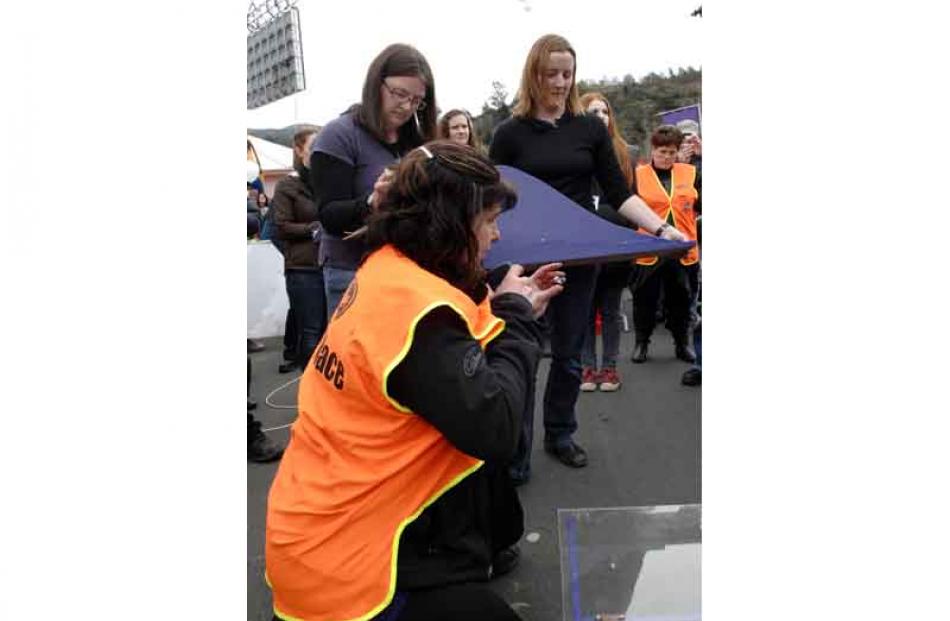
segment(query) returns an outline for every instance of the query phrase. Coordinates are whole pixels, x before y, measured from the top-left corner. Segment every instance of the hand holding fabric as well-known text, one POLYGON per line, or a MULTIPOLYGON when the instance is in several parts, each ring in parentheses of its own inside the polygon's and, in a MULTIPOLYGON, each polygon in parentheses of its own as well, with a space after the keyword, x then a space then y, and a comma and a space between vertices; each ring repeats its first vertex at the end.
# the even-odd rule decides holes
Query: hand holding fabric
POLYGON ((515 293, 523 296, 531 303, 533 315, 536 319, 544 314, 550 300, 564 290, 565 273, 559 270, 561 263, 550 263, 539 268, 529 277, 523 276, 524 268, 520 265, 515 264, 510 267, 507 274, 498 287, 492 294, 494 296, 506 293, 515 293))

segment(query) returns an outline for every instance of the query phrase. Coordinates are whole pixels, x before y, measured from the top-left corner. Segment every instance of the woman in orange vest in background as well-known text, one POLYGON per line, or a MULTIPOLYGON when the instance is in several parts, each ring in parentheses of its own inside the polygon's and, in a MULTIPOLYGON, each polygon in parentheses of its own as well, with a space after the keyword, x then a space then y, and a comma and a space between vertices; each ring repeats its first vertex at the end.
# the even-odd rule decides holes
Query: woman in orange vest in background
MULTIPOLYGON (((647 360, 649 340, 655 327, 657 304, 661 289, 666 300, 667 324, 674 338, 676 357, 686 362, 695 362, 695 356, 688 343, 692 291, 697 281, 699 254, 695 246, 683 256, 659 258, 655 256, 637 259, 635 272, 632 281, 635 346, 631 361, 641 364, 647 360)), ((678 229, 690 240, 696 241, 696 215, 700 209, 701 175, 694 165, 677 162, 677 154, 685 136, 674 126, 662 125, 651 134, 651 163, 638 165, 635 171, 635 191, 665 223, 678 229)))
POLYGON ((535 320, 562 289, 564 273, 551 263, 527 277, 514 265, 494 292, 489 288, 481 263, 492 242, 499 238, 496 217, 515 204, 516 196, 487 158, 466 146, 441 140, 415 149, 402 159, 378 209, 369 219, 364 233, 368 252, 336 310, 301 379, 298 401, 299 415, 269 495, 266 534, 266 577, 272 588, 275 614, 279 619, 408 621, 444 619, 481 621, 519 619, 512 609, 482 583, 512 568, 518 557, 514 545, 523 533, 523 513, 505 467, 517 447, 523 409, 540 354, 540 331, 535 320))

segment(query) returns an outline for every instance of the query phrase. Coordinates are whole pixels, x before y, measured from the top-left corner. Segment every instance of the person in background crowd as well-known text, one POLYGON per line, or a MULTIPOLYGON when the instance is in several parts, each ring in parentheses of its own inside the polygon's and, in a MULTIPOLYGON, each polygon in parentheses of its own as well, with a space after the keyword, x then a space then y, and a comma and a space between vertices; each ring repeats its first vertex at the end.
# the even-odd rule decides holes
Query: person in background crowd
POLYGON ((488 287, 482 262, 491 244, 500 237, 496 218, 516 203, 516 196, 487 158, 468 147, 441 140, 418 148, 401 158, 386 198, 369 219, 365 235, 368 253, 335 312, 314 357, 301 378, 298 417, 268 497, 265 554, 267 579, 272 588, 275 619, 364 619, 378 621, 506 621, 520 618, 501 598, 482 583, 513 568, 517 553, 504 554, 522 535, 525 517, 505 467, 517 445, 522 413, 539 359, 539 332, 535 319, 561 290, 559 264, 545 265, 528 278, 514 265, 494 291, 488 287))
MULTIPOLYGON (((248 461, 261 463, 273 461, 281 457, 283 450, 265 435, 259 423, 250 412, 258 406, 250 397, 250 389, 252 369, 251 357, 247 356, 247 411, 248 421, 248 461)), ((260 221, 248 217, 248 238, 258 233, 260 221)), ((251 353, 252 340, 248 338, 248 353, 251 353)))
POLYGON ((694 329, 693 340, 696 357, 696 361, 694 365, 684 373, 681 379, 681 384, 689 386, 697 386, 701 385, 702 354, 701 337, 701 319, 694 329))
MULTIPOLYGON (((247 205, 247 240, 257 239, 260 234, 262 220, 260 212, 258 198, 263 189, 260 179, 260 171, 255 162, 248 159, 247 205), (256 175, 252 178, 251 174, 256 175)), ((261 352, 265 347, 262 342, 247 338, 247 353, 261 352)), ((253 152, 253 148, 248 140, 248 158, 253 152)))
POLYGON ((383 170, 410 150, 433 138, 436 132, 436 115, 435 84, 429 64, 418 50, 406 44, 394 44, 385 48, 373 61, 367 71, 360 102, 325 126, 314 141, 310 158, 311 185, 323 232, 318 260, 324 271, 328 316, 332 313, 350 282, 365 250, 365 243, 359 238, 343 239, 361 228, 370 214, 377 208, 389 185, 390 171, 383 170))
POLYGON ((451 140, 456 143, 470 146, 481 152, 485 150, 475 130, 474 122, 470 115, 467 111, 460 109, 453 109, 444 114, 440 119, 438 127, 439 138, 451 140))
MULTIPOLYGON (((282 374, 299 369, 297 359, 298 337, 296 331, 296 322, 293 314, 292 307, 288 306, 285 321, 285 328, 283 338, 282 362, 278 365, 278 372, 282 374)), ((260 239, 270 241, 274 248, 283 256, 284 254, 283 241, 278 237, 277 226, 274 218, 276 209, 268 209, 261 226, 260 239)), ((309 185, 309 177, 306 181, 309 185)))
MULTIPOLYGON (((677 161, 695 166, 698 174, 702 175, 702 146, 700 136, 700 125, 695 121, 686 119, 677 123, 677 127, 685 136, 677 155, 677 161)), ((700 266, 695 273, 691 271, 691 300, 690 305, 691 325, 696 325, 699 321, 699 293, 701 277, 701 260, 700 266)), ((701 212, 697 210, 697 220, 696 224, 697 234, 697 239, 701 241, 701 212)))
POLYGON ((276 185, 273 201, 274 219, 283 248, 286 287, 296 336, 295 357, 297 368, 304 368, 323 332, 326 324, 326 299, 322 269, 317 263, 318 245, 313 244, 315 235, 319 235, 320 227, 317 210, 310 187, 309 158, 312 144, 317 133, 317 127, 307 126, 295 132, 293 140, 293 165, 296 172, 282 179, 276 185))
MULTIPOLYGON (((247 457, 250 462, 265 463, 277 460, 283 455, 283 449, 262 431, 261 424, 250 412, 258 405, 248 396, 248 442, 247 457)), ((248 395, 251 381, 252 366, 250 357, 247 357, 247 371, 248 377, 247 384, 248 395)))
MULTIPOLYGON (((497 164, 515 167, 543 181, 584 208, 593 211, 592 183, 597 180, 604 194, 603 199, 629 221, 667 239, 685 240, 681 233, 658 217, 642 200, 631 194, 618 163, 607 129, 601 121, 583 114, 575 81, 576 53, 566 38, 552 34, 543 36, 534 43, 525 62, 513 116, 497 126, 490 149, 490 157, 497 164)), ((587 453, 571 438, 578 427, 574 411, 581 381, 581 354, 587 329, 597 272, 596 265, 566 267, 567 283, 564 294, 554 299, 550 308, 552 361, 544 394, 544 449, 565 465, 577 468, 587 466, 587 453)), ((524 413, 524 426, 517 456, 511 468, 511 476, 516 483, 528 481, 533 430, 533 402, 524 413)))
POLYGON ((253 189, 260 193, 266 192, 262 177, 262 168, 259 159, 251 141, 247 139, 247 181, 249 189, 253 189))
MULTIPOLYGON (((659 258, 655 256, 638 258, 635 273, 632 279, 635 343, 632 361, 640 364, 647 360, 650 338, 655 327, 658 297, 662 288, 668 313, 667 323, 674 338, 676 358, 691 363, 695 361, 695 356, 688 344, 691 296, 698 269, 699 253, 695 246, 681 258, 669 257, 659 258)), ((696 240, 696 213, 700 210, 701 175, 693 165, 675 162, 684 135, 674 126, 662 125, 651 134, 651 165, 638 165, 635 170, 635 185, 637 194, 643 198, 658 217, 682 231, 691 240, 696 240)))
MULTIPOLYGON (((598 274, 582 357, 583 366, 580 391, 591 392, 599 389, 604 392, 612 392, 620 389, 622 382, 616 363, 620 348, 621 314, 621 297, 631 275, 631 264, 629 260, 602 264, 598 274), (602 349, 602 365, 597 367, 596 344, 596 317, 599 311, 601 317, 602 349)), ((580 105, 586 113, 597 117, 605 124, 627 187, 633 183, 633 169, 629 147, 617 127, 615 118, 608 100, 602 93, 590 92, 580 97, 580 105)), ((629 226, 629 222, 617 213, 615 209, 604 201, 598 200, 596 208, 598 214, 614 224, 629 226)), ((595 183, 594 193, 599 197, 602 193, 595 183)))
POLYGON ((700 127, 697 122, 689 119, 685 119, 676 123, 676 127, 684 134, 684 140, 677 154, 677 161, 683 163, 687 163, 696 167, 701 175, 702 169, 702 144, 700 136, 700 127))
MULTIPOLYGON (((701 386, 701 364, 702 360, 701 333, 701 315, 699 311, 701 292, 701 272, 702 268, 701 253, 701 238, 702 218, 701 213, 697 210, 697 239, 700 255, 699 269, 695 281, 690 282, 693 286, 691 308, 692 319, 695 326, 693 330, 693 342, 696 359, 696 363, 684 373, 681 379, 681 384, 689 386, 701 386)), ((689 120, 677 122, 677 128, 685 134, 684 143, 678 154, 678 161, 695 165, 700 175, 702 171, 702 155, 699 123, 689 120)))
POLYGON ((248 222, 248 239, 255 239, 259 237, 262 219, 259 206, 259 192, 249 183, 247 189, 247 201, 246 206, 248 222), (254 232, 251 233, 252 227, 254 232))

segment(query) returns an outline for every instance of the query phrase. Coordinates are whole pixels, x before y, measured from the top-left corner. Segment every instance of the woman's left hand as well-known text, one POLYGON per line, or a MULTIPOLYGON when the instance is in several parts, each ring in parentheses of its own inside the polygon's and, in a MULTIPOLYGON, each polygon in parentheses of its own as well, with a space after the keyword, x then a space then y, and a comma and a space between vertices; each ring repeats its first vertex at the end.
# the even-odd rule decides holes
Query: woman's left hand
POLYGON ((496 289, 490 292, 492 297, 508 293, 515 293, 523 296, 531 303, 533 316, 537 318, 544 314, 550 300, 563 291, 565 280, 564 272, 558 271, 561 263, 552 263, 541 267, 529 277, 522 276, 524 269, 521 265, 514 264, 509 269, 505 277, 496 289))
POLYGON ((562 263, 551 263, 540 267, 534 272, 530 278, 536 288, 541 291, 546 290, 555 285, 564 285, 566 282, 566 276, 564 272, 560 270, 562 263))
POLYGON ((661 232, 660 238, 669 240, 674 241, 689 241, 684 234, 677 229, 673 227, 668 227, 661 232))

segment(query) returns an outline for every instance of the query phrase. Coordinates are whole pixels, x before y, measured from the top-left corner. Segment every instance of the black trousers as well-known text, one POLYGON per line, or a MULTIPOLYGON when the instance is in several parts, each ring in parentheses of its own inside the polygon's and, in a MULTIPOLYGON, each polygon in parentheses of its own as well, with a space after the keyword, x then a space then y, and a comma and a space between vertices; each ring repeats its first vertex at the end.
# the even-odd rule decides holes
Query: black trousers
POLYGON ((521 621, 519 617, 502 598, 489 589, 485 584, 465 583, 423 591, 407 592, 406 605, 394 621, 440 621, 448 619, 455 621, 521 621))
MULTIPOLYGON (((485 585, 480 583, 462 583, 425 590, 397 593, 391 605, 372 620, 376 621, 521 621, 521 619, 507 603, 485 585)), ((282 621, 275 614, 272 621, 282 621)))
POLYGON ((665 299, 667 314, 667 324, 676 342, 686 344, 690 320, 690 308, 693 295, 692 291, 698 281, 698 263, 684 267, 678 259, 661 258, 655 265, 649 266, 637 265, 632 276, 631 289, 633 296, 633 316, 636 342, 647 342, 655 329, 657 307, 661 290, 665 299))
MULTIPOLYGON (((248 421, 248 443, 250 444, 255 438, 255 437, 261 433, 261 423, 255 419, 249 410, 247 413, 248 421)), ((251 380, 252 366, 249 355, 247 358, 247 394, 249 398, 249 392, 251 380)))
POLYGON ((284 361, 291 362, 296 360, 297 352, 297 344, 298 338, 296 328, 296 320, 292 309, 289 305, 285 320, 285 328, 283 340, 283 351, 282 356, 284 361))

